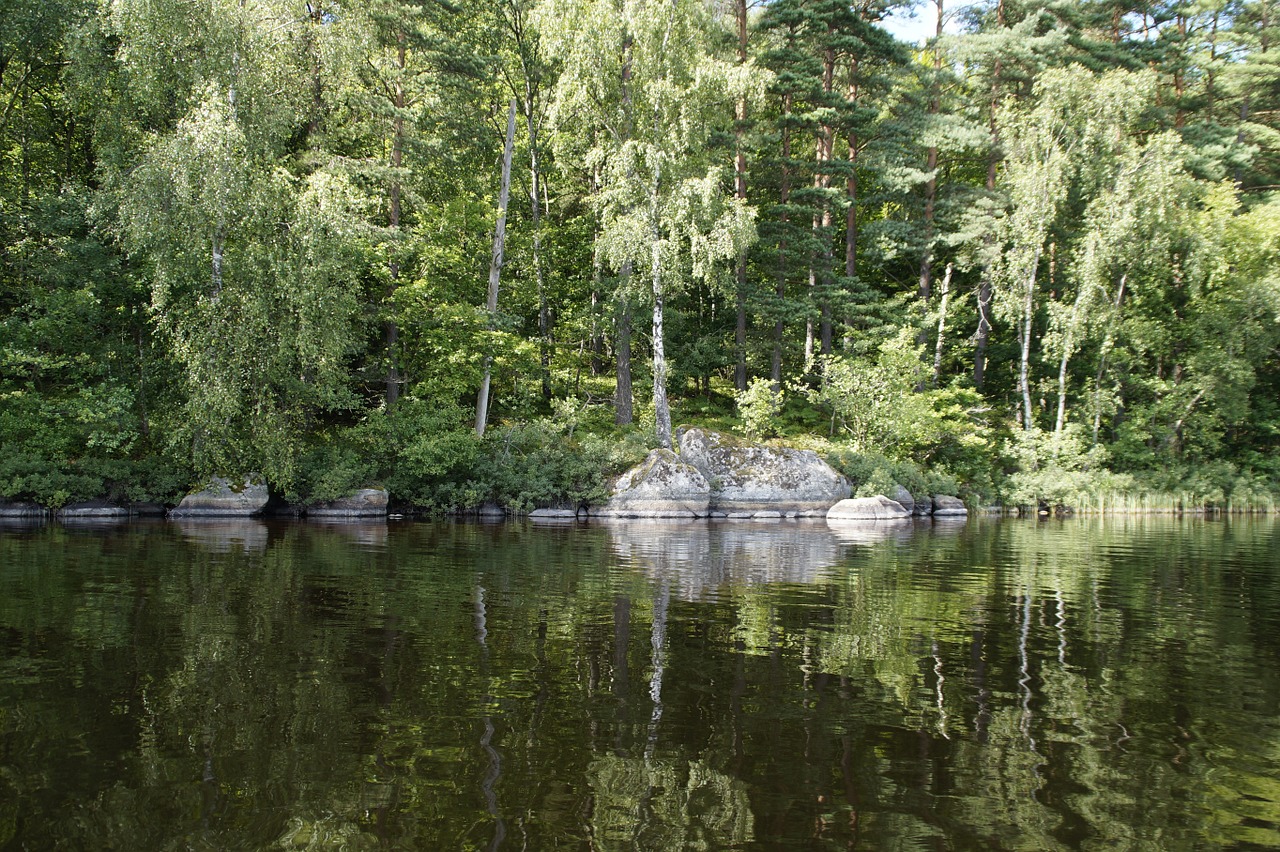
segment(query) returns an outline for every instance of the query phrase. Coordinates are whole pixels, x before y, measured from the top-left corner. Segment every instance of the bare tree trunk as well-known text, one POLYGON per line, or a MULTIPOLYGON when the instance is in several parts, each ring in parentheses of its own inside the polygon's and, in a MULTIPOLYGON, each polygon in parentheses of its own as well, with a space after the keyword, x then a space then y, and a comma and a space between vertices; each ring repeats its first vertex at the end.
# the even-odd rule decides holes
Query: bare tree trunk
MULTIPOLYGON (((832 329, 831 278, 833 265, 832 250, 832 233, 833 213, 830 199, 825 191, 831 187, 830 166, 834 150, 834 126, 825 123, 821 129, 819 144, 819 171, 818 178, 822 191, 821 237, 823 263, 819 296, 819 338, 821 355, 831 355, 833 333, 832 329)), ((835 48, 829 47, 824 51, 823 66, 823 93, 829 98, 834 88, 835 48)), ((828 28, 828 40, 834 35, 834 28, 828 28)))
MULTIPOLYGON (((624 294, 620 300, 616 331, 617 335, 615 369, 616 376, 615 397, 615 424, 620 425, 630 425, 633 421, 633 397, 631 363, 631 308, 627 298, 624 294)), ((631 140, 633 129, 632 101, 631 90, 633 37, 628 33, 624 39, 620 86, 624 117, 624 141, 631 140)), ((631 261, 625 261, 621 273, 621 288, 625 292, 634 269, 631 261)))
POLYGON ((660 242, 655 221, 651 230, 652 248, 651 274, 654 300, 652 326, 653 372, 653 394, 655 411, 656 435, 659 447, 672 449, 672 427, 667 388, 667 367, 664 344, 664 299, 661 277, 660 242))
MULTIPOLYGON (((631 340, 632 322, 631 307, 625 294, 620 301, 616 329, 616 354, 615 421, 616 425, 630 425, 633 421, 633 398, 631 360, 631 340)), ((633 270, 631 263, 626 262, 621 272, 624 288, 631 277, 633 270)))
MULTIPOLYGON (((735 329, 735 388, 740 391, 745 391, 747 387, 746 347, 747 311, 746 250, 739 252, 735 267, 735 277, 737 304, 737 313, 735 329)), ((747 115, 746 98, 744 94, 737 101, 735 113, 735 195, 744 204, 747 198, 746 185, 746 172, 747 168, 744 138, 747 115)), ((735 17, 738 39, 738 61, 740 66, 745 65, 747 60, 747 0, 735 0, 735 17)))
MULTIPOLYGON (((654 163, 649 198, 649 218, 651 249, 651 283, 654 299, 652 329, 653 387, 656 437, 660 447, 672 449, 672 429, 667 387, 667 364, 665 358, 664 335, 664 296, 662 280, 661 243, 659 200, 661 189, 661 159, 657 158, 654 163)), ((671 12, 661 45, 659 57, 664 61, 674 25, 675 15, 678 0, 672 0, 671 12)), ((655 138, 659 135, 660 99, 655 96, 653 108, 653 129, 655 138)))
POLYGON ((220 225, 213 234, 211 242, 211 250, 212 300, 217 301, 220 297, 223 286, 223 264, 225 237, 224 230, 220 225))
POLYGON ((937 337, 934 356, 932 386, 937 387, 940 383, 942 360, 944 349, 945 329, 951 280, 953 271, 953 264, 949 262, 946 266, 941 287, 941 296, 939 313, 937 337))
MULTIPOLYGON (((786 253, 787 249, 786 230, 791 216, 785 211, 790 199, 791 179, 789 160, 791 154, 789 118, 791 112, 792 96, 788 93, 783 96, 783 122, 781 143, 783 164, 781 169, 780 202, 782 209, 783 237, 779 246, 778 266, 776 276, 775 292, 780 310, 786 295, 786 278, 787 270, 786 253)), ((773 351, 771 367, 771 385, 776 394, 782 387, 782 352, 785 324, 780 314, 775 322, 773 351)))
POLYGON ((1060 436, 1065 426, 1067 369, 1074 345, 1074 336, 1081 307, 1087 290, 1082 286, 1078 291, 1068 320, 1068 324, 1064 334, 1062 356, 1061 354, 1058 381, 1058 401, 1055 425, 1055 435, 1060 436))
MULTIPOLYGON (((510 103, 504 147, 499 200, 499 207, 494 237, 489 275, 487 306, 490 328, 494 325, 497 309, 501 271, 504 259, 507 205, 508 205, 517 103, 514 97, 510 103)), ((478 436, 483 437, 486 428, 490 389, 492 356, 485 356, 483 377, 477 403, 475 430, 478 436)))
POLYGON ((1108 355, 1114 343, 1114 326, 1124 299, 1128 273, 1121 275, 1113 305, 1116 314, 1109 320, 1106 334, 1100 350, 1098 368, 1096 373, 1094 389, 1095 394, 1094 403, 1095 407, 1093 429, 1093 444, 1098 445, 1101 422, 1101 383, 1104 377, 1108 355))
MULTIPOLYGON (((927 177, 925 188, 924 229, 924 242, 919 269, 918 292, 922 312, 926 313, 932 293, 932 268, 935 212, 937 183, 938 149, 936 145, 931 145, 927 148, 926 163, 927 177)), ((936 116, 940 110, 940 91, 938 78, 941 74, 942 58, 937 40, 941 38, 943 29, 943 0, 936 0, 937 14, 934 48, 934 79, 931 86, 931 94, 927 112, 928 116, 936 116)), ((920 337, 923 344, 926 333, 922 327, 920 337)))
POLYGON ((538 142, 538 131, 534 108, 534 93, 526 72, 525 97, 525 116, 529 137, 531 182, 530 197, 532 220, 532 262, 539 301, 540 360, 542 395, 545 403, 549 404, 552 398, 550 375, 550 314, 541 257, 541 205, 540 194, 541 178, 538 142))
POLYGON ((1033 428, 1032 411, 1032 404, 1029 386, 1029 357, 1033 319, 1034 295, 1036 280, 1043 245, 1037 243, 1033 260, 1027 273, 1022 310, 1022 318, 1023 326, 1020 337, 1020 365, 1018 386, 1023 402, 1023 429, 1029 431, 1033 428))
POLYGON ((978 327, 975 336, 975 349, 973 375, 975 389, 981 391, 985 380, 986 352, 991 332, 990 313, 992 294, 992 286, 989 269, 984 267, 982 271, 977 297, 978 327))
MULTIPOLYGON (((982 391, 985 379, 986 357, 992 328, 990 320, 990 309, 992 297, 992 271, 988 262, 982 269, 977 299, 978 317, 978 326, 974 336, 975 346, 973 377, 975 389, 982 391)), ((986 184, 988 193, 994 193, 999 160, 996 115, 1000 99, 1001 61, 997 58, 993 64, 991 96, 989 102, 989 134, 992 147, 989 155, 986 184)), ((1006 23, 1004 1, 999 0, 997 7, 997 26, 1003 30, 1006 23)), ((988 236, 985 241, 990 245, 992 237, 988 236)))
MULTIPOLYGON (((399 73, 393 86, 392 97, 394 110, 391 155, 391 180, 389 188, 389 228, 394 234, 399 232, 402 214, 402 189, 398 172, 403 165, 404 135, 404 113, 406 98, 402 78, 407 62, 407 36, 402 32, 397 35, 398 44, 396 66, 399 73)), ((386 405, 389 409, 398 401, 401 379, 397 360, 398 328, 393 315, 384 323, 384 331, 387 356, 387 370, 385 386, 386 405)), ((398 260, 393 257, 388 264, 390 282, 388 296, 389 303, 397 287, 400 270, 398 260)), ((388 309, 393 311, 393 305, 388 304, 388 309)))

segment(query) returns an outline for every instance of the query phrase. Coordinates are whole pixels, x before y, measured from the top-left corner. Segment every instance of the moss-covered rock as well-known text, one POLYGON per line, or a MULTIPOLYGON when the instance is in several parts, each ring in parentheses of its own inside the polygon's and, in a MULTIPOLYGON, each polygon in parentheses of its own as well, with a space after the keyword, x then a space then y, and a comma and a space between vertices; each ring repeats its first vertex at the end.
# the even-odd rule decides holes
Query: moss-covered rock
POLYGON ((670 450, 658 449, 650 452, 643 462, 625 473, 615 482, 610 499, 604 506, 593 510, 591 514, 607 517, 638 517, 681 518, 704 517, 708 514, 711 489, 706 479, 697 469, 683 461, 670 450))
POLYGON ((307 507, 306 511, 307 517, 322 518, 369 518, 386 517, 388 509, 389 495, 387 489, 364 488, 336 500, 323 502, 307 507))
POLYGON ((216 476, 211 478, 205 487, 184 497, 178 506, 170 512, 170 517, 181 518, 206 517, 245 517, 259 513, 266 507, 269 497, 268 487, 255 473, 233 480, 216 476))
POLYGON ((843 500, 832 506, 827 514, 827 521, 864 521, 903 520, 910 517, 910 513, 905 510, 901 504, 882 495, 871 497, 852 498, 843 500))
POLYGON ((846 479, 812 451, 764 446, 729 435, 695 428, 683 428, 679 431, 680 459, 698 469, 711 485, 710 509, 727 513, 765 511, 805 515, 824 515, 833 504, 849 496, 851 487, 846 479))

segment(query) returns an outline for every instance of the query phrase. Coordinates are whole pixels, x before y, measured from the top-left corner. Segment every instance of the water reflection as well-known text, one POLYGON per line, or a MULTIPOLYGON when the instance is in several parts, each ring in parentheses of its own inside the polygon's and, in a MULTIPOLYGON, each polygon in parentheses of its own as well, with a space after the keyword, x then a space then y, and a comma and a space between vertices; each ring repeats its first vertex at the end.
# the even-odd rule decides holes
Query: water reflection
POLYGON ((846 545, 870 545, 886 541, 907 542, 920 529, 927 528, 927 523, 908 518, 899 520, 828 520, 827 525, 834 537, 846 545))
POLYGON ((268 525, 260 521, 248 519, 194 519, 168 521, 182 534, 183 538, 210 553, 229 553, 235 551, 260 554, 266 551, 269 537, 268 525))
POLYGON ((909 524, 884 537, 846 536, 820 522, 602 525, 157 523, 88 531, 52 525, 0 534, 0 846, 18 848, 729 848, 1178 849, 1280 847, 1280 550, 1273 522, 1130 520, 909 524))
POLYGON ((388 522, 384 519, 371 521, 367 519, 323 518, 325 519, 310 519, 306 521, 308 527, 333 533, 347 539, 353 544, 362 549, 381 549, 387 545, 389 534, 388 522))
POLYGON ((689 601, 716 597, 717 590, 746 585, 776 583, 813 583, 844 559, 847 548, 819 522, 760 523, 756 522, 670 522, 650 520, 611 520, 602 524, 608 532, 615 555, 626 563, 640 566, 655 582, 670 583, 679 599, 689 601))

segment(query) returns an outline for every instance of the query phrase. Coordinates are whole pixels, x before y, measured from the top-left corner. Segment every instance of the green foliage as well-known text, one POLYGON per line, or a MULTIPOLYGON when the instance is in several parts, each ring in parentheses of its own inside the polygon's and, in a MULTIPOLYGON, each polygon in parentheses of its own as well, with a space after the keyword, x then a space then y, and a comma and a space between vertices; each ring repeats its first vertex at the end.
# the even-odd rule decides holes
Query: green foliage
POLYGON ((1113 29, 1109 10, 1083 4, 973 7, 967 26, 914 56, 878 27, 881 7, 779 0, 761 5, 740 42, 731 4, 539 0, 509 4, 376 2, 299 7, 289 2, 15 0, 0 24, 0 445, 6 448, 4 492, 53 504, 86 497, 167 499, 202 475, 260 470, 290 500, 326 500, 366 484, 389 485, 398 500, 442 511, 492 499, 520 507, 598 496, 600 471, 613 467, 611 410, 619 299, 629 299, 634 380, 656 390, 636 407, 644 424, 665 424, 664 370, 682 419, 801 443, 822 432, 876 463, 858 475, 871 489, 912 474, 888 468, 910 461, 954 477, 967 493, 1035 503, 1133 488, 1221 505, 1265 505, 1280 481, 1280 218, 1274 10, 1270 1, 1157 9, 1187 23, 1153 39, 1113 29), (504 105, 511 92, 522 102, 510 237, 497 318, 483 309, 504 105), (493 371, 492 438, 472 437, 470 406, 487 359, 493 371), (918 284, 950 262, 956 270, 946 316, 918 284), (966 378, 980 341, 987 371, 977 389, 966 378), (741 395, 727 392, 741 351, 749 384, 741 395), (540 190, 524 184, 536 148, 540 190), (937 344, 939 375, 926 368, 937 344))
POLYGON ((910 460, 894 460, 876 452, 858 452, 846 445, 832 444, 826 447, 823 455, 828 462, 849 480, 855 497, 866 497, 880 495, 892 497, 896 486, 901 485, 917 499, 926 499, 933 495, 957 495, 961 493, 961 484, 953 477, 938 469, 926 469, 910 460))
POLYGON ((1132 485, 1132 477, 1114 474, 1106 469, 1107 453, 1103 447, 1090 444, 1082 429, 1072 423, 1061 434, 1036 429, 1016 431, 1006 446, 1013 469, 1003 486, 1003 498, 1007 505, 1034 510, 1042 504, 1053 506, 1071 506, 1078 495, 1095 491, 1124 490, 1132 485))
POLYGON ((0 499, 31 501, 50 508, 58 508, 68 503, 94 499, 106 499, 124 502, 174 503, 186 489, 191 477, 190 471, 160 455, 150 455, 138 460, 93 456, 86 456, 73 460, 48 455, 21 445, 0 443, 0 499))
POLYGON ((743 429, 747 435, 757 439, 771 437, 777 433, 777 419, 783 409, 785 402, 785 390, 775 389, 770 381, 762 378, 755 378, 749 384, 747 390, 740 392, 736 395, 737 406, 743 429))
POLYGON ((528 424, 499 427, 485 437, 484 455, 473 472, 474 480, 487 498, 515 511, 524 512, 540 507, 563 505, 575 508, 584 504, 599 504, 607 498, 610 477, 639 462, 648 450, 639 434, 631 432, 620 442, 613 437, 584 433, 576 434, 560 420, 542 419, 528 424))
POLYGON ((858 451, 877 451, 895 459, 912 459, 925 463, 941 457, 961 458, 989 449, 986 429, 978 414, 980 397, 962 388, 923 389, 925 371, 922 348, 914 342, 914 330, 905 328, 872 353, 859 357, 834 356, 822 360, 822 380, 817 388, 806 391, 810 399, 831 412, 831 421, 858 451))

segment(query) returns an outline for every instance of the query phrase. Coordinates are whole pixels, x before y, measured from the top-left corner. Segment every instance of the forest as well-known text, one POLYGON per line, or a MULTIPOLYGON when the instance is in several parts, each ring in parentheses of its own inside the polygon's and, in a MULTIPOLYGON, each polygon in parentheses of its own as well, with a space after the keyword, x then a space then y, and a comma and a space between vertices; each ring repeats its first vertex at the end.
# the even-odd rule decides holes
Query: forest
POLYGON ((211 474, 260 474, 285 501, 301 505, 378 484, 401 506, 442 513, 494 502, 512 509, 600 499, 613 475, 691 423, 819 451, 868 495, 901 483, 914 492, 959 494, 975 505, 1273 510, 1280 495, 1280 11, 1277 0, 983 0, 969 4, 802 0, 0 0, 0 498, 57 507, 85 499, 169 503, 211 474), (894 39, 883 23, 912 11, 935 35, 917 46, 894 39))

